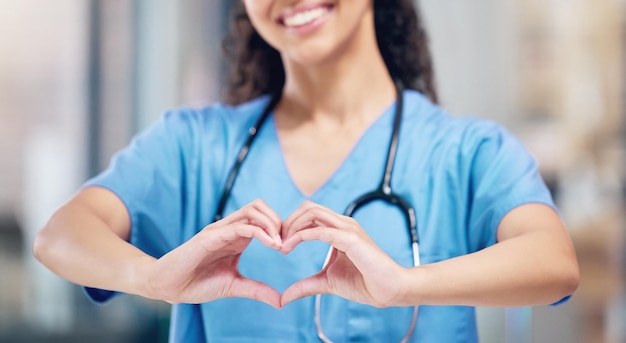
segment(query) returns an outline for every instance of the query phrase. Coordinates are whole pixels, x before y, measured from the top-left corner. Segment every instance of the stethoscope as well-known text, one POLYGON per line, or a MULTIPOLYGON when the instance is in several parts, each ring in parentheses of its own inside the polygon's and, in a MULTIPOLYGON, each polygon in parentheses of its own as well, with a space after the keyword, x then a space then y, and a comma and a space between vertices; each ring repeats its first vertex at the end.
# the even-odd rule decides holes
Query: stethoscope
MULTIPOLYGON (((417 225, 415 210, 404 198, 392 191, 391 184, 391 178, 397 150, 403 110, 403 88, 402 84, 396 84, 397 102, 394 115, 392 132, 383 177, 379 186, 372 191, 362 195, 350 203, 345 211, 344 215, 352 217, 357 210, 373 201, 381 200, 399 208, 405 216, 407 227, 410 235, 413 260, 414 267, 420 266, 417 225)), ((281 92, 274 95, 253 127, 249 129, 247 138, 238 155, 236 160, 227 177, 224 190, 219 201, 215 217, 215 221, 222 219, 225 206, 241 167, 249 151, 260 128, 280 100, 281 92)), ((332 342, 323 331, 321 320, 321 295, 315 295, 315 315, 314 319, 318 336, 322 342, 328 343, 332 342)), ((401 342, 407 342, 415 329, 418 315, 418 306, 414 306, 410 325, 401 342)), ((323 269, 327 265, 333 250, 331 246, 325 258, 323 269)))

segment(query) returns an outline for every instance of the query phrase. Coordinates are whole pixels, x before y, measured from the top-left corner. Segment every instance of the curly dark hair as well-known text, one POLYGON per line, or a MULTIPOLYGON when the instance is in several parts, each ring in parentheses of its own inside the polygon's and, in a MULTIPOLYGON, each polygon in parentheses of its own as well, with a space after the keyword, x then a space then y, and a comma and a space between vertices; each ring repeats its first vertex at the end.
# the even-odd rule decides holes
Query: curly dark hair
MULTIPOLYGON (((402 83, 404 87, 419 91, 437 103, 437 94, 434 83, 434 74, 428 40, 417 9, 412 0, 373 0, 375 28, 379 49, 389 72, 392 78, 402 83)), ((225 101, 231 104, 239 104, 265 94, 273 94, 281 91, 285 81, 285 72, 279 52, 269 45, 255 30, 248 17, 243 4, 240 0, 235 7, 230 30, 223 42, 224 51, 230 67, 230 76, 227 81, 225 101)))

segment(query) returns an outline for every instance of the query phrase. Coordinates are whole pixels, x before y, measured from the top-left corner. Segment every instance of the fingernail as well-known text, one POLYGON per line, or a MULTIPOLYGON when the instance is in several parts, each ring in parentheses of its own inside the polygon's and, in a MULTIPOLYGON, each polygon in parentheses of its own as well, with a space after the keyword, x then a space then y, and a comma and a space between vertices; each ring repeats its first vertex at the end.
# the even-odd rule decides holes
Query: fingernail
POLYGON ((279 235, 275 235, 274 237, 274 241, 279 245, 282 245, 283 243, 281 237, 279 235))

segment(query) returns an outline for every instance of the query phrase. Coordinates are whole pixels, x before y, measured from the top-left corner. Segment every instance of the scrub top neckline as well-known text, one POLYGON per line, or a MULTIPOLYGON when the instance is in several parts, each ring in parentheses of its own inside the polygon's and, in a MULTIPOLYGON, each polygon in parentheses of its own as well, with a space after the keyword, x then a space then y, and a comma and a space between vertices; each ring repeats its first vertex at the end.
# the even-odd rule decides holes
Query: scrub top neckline
MULTIPOLYGON (((397 104, 397 99, 387 107, 364 131, 337 167, 323 183, 310 194, 306 194, 295 182, 288 167, 285 157, 282 144, 279 137, 275 119, 275 114, 273 110, 268 119, 267 126, 271 127, 270 133, 273 144, 276 144, 280 162, 280 167, 287 177, 289 186, 294 189, 296 193, 304 199, 309 200, 314 200, 325 194, 327 189, 336 182, 339 182, 340 177, 349 166, 353 164, 350 162, 361 147, 374 130, 383 129, 391 130, 391 126, 390 117, 393 113, 397 104)), ((373 181, 372 187, 375 187, 377 181, 373 181)), ((388 138, 383 144, 388 145, 388 138)), ((382 176, 383 165, 381 165, 381 178, 382 176)))

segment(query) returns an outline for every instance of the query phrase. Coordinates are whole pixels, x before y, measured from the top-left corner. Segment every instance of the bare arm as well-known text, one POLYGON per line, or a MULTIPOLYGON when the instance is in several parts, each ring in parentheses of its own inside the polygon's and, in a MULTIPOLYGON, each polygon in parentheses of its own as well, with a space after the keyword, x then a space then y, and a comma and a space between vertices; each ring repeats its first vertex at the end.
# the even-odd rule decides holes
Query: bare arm
POLYGON ((301 297, 321 293, 335 294, 356 301, 380 307, 422 305, 519 306, 553 303, 572 293, 578 285, 579 275, 577 262, 571 241, 558 215, 547 205, 533 204, 520 206, 505 216, 498 229, 498 243, 481 251, 436 263, 408 268, 399 265, 383 252, 351 218, 341 216, 320 206, 311 203, 303 205, 284 225, 283 232, 284 239, 283 252, 288 253, 302 241, 321 240, 330 244, 336 249, 326 268, 312 277, 297 282, 285 291, 282 299, 283 305, 301 297))
POLYGON ((518 207, 505 216, 498 229, 498 243, 479 252, 410 270, 406 278, 407 287, 399 299, 404 304, 414 303, 417 298, 420 303, 438 305, 513 306, 523 306, 553 303, 574 292, 578 285, 579 273, 575 252, 569 236, 558 215, 548 206, 537 204, 531 204, 518 207))
POLYGON ((83 190, 68 203, 56 212, 37 237, 34 246, 34 253, 37 259, 57 274, 73 282, 81 285, 139 295, 172 303, 201 303, 224 297, 246 297, 262 301, 276 307, 280 307, 280 294, 267 285, 243 277, 237 270, 238 257, 254 237, 270 248, 279 249, 282 243, 279 238, 280 218, 263 201, 255 201, 221 220, 207 226, 188 241, 158 259, 151 257, 127 242, 130 232, 130 219, 123 202, 114 194, 106 189, 94 187, 83 190))
POLYGON ((144 288, 145 284, 137 280, 139 266, 155 260, 127 242, 130 232, 130 219, 125 206, 117 196, 106 189, 93 187, 81 191, 54 214, 36 238, 33 249, 34 255, 41 263, 60 276, 81 285, 147 296, 149 292, 144 288))

